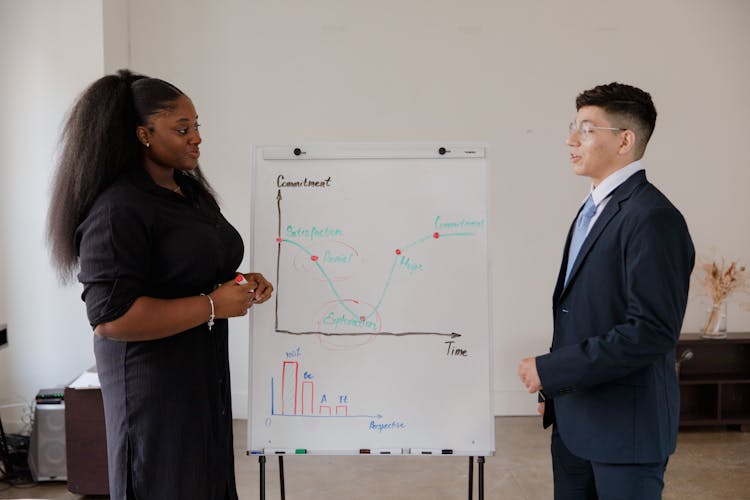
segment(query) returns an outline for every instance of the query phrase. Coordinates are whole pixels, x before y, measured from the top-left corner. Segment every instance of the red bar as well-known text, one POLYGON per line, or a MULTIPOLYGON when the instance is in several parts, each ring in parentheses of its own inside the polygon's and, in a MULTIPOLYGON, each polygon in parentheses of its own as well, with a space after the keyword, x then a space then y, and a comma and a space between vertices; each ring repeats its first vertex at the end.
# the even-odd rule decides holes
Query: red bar
POLYGON ((314 389, 314 385, 312 381, 305 381, 302 385, 302 415, 313 415, 314 389))
POLYGON ((283 361, 282 378, 282 404, 281 413, 296 415, 297 413, 297 400, 298 378, 298 362, 294 361, 283 361), (289 372, 293 379, 291 380, 287 380, 287 374, 289 372), (289 400, 292 404, 292 408, 287 407, 289 400), (286 386, 293 383, 293 388, 286 386), (292 369, 293 371, 293 375, 291 375, 292 369))

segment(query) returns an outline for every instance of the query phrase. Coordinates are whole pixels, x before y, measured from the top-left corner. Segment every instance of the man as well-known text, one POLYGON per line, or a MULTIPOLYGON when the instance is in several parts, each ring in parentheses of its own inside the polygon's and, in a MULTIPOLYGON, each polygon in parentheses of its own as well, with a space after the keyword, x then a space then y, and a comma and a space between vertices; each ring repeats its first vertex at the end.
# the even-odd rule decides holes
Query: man
POLYGON ((685 312, 690 274, 694 264, 694 248, 682 215, 647 179, 640 161, 655 125, 657 114, 650 95, 636 87, 613 82, 582 92, 576 99, 577 114, 567 141, 574 173, 591 178, 591 192, 569 232, 553 298, 554 333, 550 353, 520 361, 519 376, 530 393, 540 391, 540 408, 545 428, 553 424, 551 451, 552 455, 555 499, 659 499, 663 488, 663 476, 669 455, 675 451, 679 412, 679 388, 675 368, 675 349, 685 312))

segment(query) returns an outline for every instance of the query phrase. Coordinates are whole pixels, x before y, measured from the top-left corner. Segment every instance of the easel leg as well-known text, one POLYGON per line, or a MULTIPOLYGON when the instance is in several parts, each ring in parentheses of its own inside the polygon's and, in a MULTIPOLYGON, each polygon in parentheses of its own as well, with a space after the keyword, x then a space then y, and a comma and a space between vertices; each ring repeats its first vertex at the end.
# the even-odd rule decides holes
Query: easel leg
POLYGON ((285 490, 284 475, 283 462, 283 458, 284 457, 280 456, 278 457, 279 461, 279 470, 280 488, 280 492, 281 500, 285 500, 285 490))
POLYGON ((259 481, 260 487, 260 500, 265 500, 265 469, 266 457, 262 454, 259 458, 259 465, 260 477, 259 481))
POLYGON ((468 487, 468 500, 472 500, 473 496, 473 471, 474 457, 470 455, 469 459, 469 463, 468 480, 469 478, 468 487))
POLYGON ((477 458, 478 464, 478 485, 479 491, 478 496, 479 500, 484 500, 484 467, 485 457, 481 456, 477 458))

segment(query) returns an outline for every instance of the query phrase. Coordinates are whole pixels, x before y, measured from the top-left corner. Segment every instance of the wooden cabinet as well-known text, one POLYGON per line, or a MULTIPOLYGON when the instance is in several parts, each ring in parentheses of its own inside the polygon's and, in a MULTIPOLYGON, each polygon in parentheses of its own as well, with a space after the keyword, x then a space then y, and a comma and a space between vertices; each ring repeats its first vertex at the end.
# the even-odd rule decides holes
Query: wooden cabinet
POLYGON ((64 391, 65 403, 65 431, 67 459, 67 483, 68 491, 83 495, 109 495, 107 451, 104 413, 101 389, 75 389, 68 387, 64 391))
POLYGON ((692 351, 692 358, 679 364, 679 375, 681 400, 680 425, 684 426, 699 425, 740 425, 743 431, 750 431, 750 333, 739 333, 731 332, 726 339, 702 339, 699 334, 683 333, 680 338, 677 349, 678 360, 686 350, 692 351))

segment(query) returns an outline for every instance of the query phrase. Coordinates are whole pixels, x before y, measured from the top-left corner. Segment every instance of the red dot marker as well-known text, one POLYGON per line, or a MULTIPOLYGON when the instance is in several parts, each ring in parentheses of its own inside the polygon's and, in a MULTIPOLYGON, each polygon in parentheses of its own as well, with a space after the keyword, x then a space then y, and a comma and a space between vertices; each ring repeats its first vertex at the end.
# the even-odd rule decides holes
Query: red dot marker
POLYGON ((311 260, 315 262, 316 261, 318 260, 318 256, 316 255, 312 255, 311 258, 311 260))
POLYGON ((395 251, 396 255, 401 255, 401 251, 400 249, 396 249, 395 251))
POLYGON ((283 242, 282 241, 282 239, 280 238, 276 238, 276 242, 279 243, 283 242))
POLYGON ((434 238, 437 239, 441 236, 440 235, 438 232, 435 232, 433 235, 434 238))

